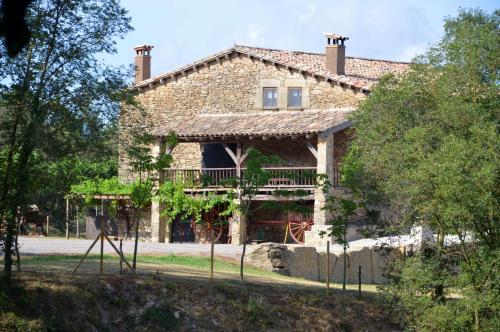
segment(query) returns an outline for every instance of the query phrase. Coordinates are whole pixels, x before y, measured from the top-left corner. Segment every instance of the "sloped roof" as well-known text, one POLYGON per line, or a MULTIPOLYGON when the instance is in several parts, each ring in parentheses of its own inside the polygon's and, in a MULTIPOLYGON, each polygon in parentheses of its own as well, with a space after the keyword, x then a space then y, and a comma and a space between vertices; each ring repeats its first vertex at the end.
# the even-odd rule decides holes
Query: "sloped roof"
POLYGON ((191 64, 153 78, 138 83, 131 88, 138 89, 145 87, 151 87, 155 84, 164 82, 174 78, 178 75, 183 75, 200 67, 212 62, 225 60, 233 54, 237 53, 265 61, 288 68, 308 73, 312 75, 350 87, 359 89, 368 92, 382 75, 389 73, 399 74, 408 69, 409 63, 384 60, 380 60, 352 57, 346 57, 345 64, 345 75, 336 75, 326 70, 325 65, 325 54, 254 47, 240 45, 236 45, 231 48, 195 62, 191 64))
POLYGON ((159 123, 152 132, 154 136, 165 136, 174 131, 181 140, 212 138, 235 137, 248 137, 295 136, 301 135, 314 134, 329 131, 336 132, 351 125, 348 116, 355 108, 334 108, 326 110, 280 111, 269 111, 250 113, 206 114, 200 114, 194 117, 159 123))

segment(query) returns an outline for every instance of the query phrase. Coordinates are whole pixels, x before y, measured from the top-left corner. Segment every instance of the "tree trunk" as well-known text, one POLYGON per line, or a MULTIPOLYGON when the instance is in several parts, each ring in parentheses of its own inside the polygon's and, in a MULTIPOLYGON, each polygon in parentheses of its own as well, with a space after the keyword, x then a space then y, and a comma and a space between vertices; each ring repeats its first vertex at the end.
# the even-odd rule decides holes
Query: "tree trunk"
POLYGON ((138 245, 139 233, 139 221, 136 217, 137 212, 134 212, 135 233, 134 251, 133 256, 133 269, 136 270, 136 261, 138 245))
POLYGON ((13 217, 6 216, 6 233, 4 245, 4 270, 6 281, 6 285, 9 289, 11 284, 12 264, 12 249, 14 236, 13 217))

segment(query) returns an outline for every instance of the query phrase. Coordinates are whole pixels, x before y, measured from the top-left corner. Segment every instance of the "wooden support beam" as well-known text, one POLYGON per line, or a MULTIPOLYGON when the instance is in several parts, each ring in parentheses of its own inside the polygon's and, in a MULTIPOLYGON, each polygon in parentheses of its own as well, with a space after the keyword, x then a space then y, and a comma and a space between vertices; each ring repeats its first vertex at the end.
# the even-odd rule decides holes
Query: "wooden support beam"
POLYGON ((241 147, 241 143, 238 142, 236 148, 236 175, 239 179, 241 176, 241 167, 242 159, 241 161, 242 154, 241 147))
POLYGON ((314 156, 317 160, 318 158, 318 154, 316 149, 311 142, 307 140, 306 143, 307 146, 310 151, 314 156))
POLYGON ((225 150, 229 155, 236 165, 238 165, 238 159, 237 157, 233 152, 228 146, 228 145, 224 143, 222 144, 225 150))
POLYGON ((253 150, 253 146, 249 147, 248 147, 243 154, 240 159, 241 164, 246 158, 251 150, 252 148, 253 150))

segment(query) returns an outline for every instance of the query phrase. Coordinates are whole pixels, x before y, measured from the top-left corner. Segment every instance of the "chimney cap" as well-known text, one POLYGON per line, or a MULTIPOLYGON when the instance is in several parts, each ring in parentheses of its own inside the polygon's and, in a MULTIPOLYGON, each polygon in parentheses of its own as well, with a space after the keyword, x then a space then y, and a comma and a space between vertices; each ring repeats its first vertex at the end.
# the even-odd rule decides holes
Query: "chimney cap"
POLYGON ((344 42, 349 39, 349 37, 340 35, 335 33, 324 33, 324 34, 327 39, 327 44, 330 45, 344 45, 344 42))
POLYGON ((139 45, 135 47, 134 46, 134 50, 138 51, 141 50, 145 50, 149 51, 153 48, 155 47, 152 45, 142 44, 144 45, 139 45))
POLYGON ((136 55, 141 56, 149 56, 150 54, 151 49, 155 47, 152 45, 142 44, 144 45, 141 45, 134 47, 135 52, 136 50, 136 55))

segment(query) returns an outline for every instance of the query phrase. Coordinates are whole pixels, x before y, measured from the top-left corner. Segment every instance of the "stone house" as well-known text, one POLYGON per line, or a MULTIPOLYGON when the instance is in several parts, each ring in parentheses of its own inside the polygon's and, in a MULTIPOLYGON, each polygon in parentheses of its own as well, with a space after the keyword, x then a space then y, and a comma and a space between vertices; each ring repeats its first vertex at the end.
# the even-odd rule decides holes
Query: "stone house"
MULTIPOLYGON (((308 191, 305 201, 314 212, 314 226, 308 225, 300 240, 311 244, 318 240, 317 232, 325 227, 328 217, 322 207, 326 197, 314 184, 300 175, 310 171, 327 175, 331 183, 340 191, 338 166, 345 154, 351 123, 348 116, 369 93, 380 77, 387 73, 400 73, 409 67, 407 63, 345 56, 345 42, 348 38, 333 34, 326 34, 327 45, 324 54, 270 49, 238 45, 183 67, 156 77, 150 77, 152 46, 146 45, 135 47, 136 83, 131 87, 136 99, 143 106, 143 113, 123 108, 120 119, 121 134, 125 135, 133 126, 143 125, 157 137, 151 153, 162 153, 162 138, 173 131, 179 136, 179 143, 172 152, 174 163, 163 175, 173 177, 180 176, 195 178, 207 173, 216 181, 229 176, 239 176, 244 171, 246 153, 251 146, 265 153, 279 156, 286 163, 283 167, 269 170, 278 172, 284 170, 293 174, 295 181, 271 181, 255 199, 255 203, 276 198, 271 194, 274 189, 302 189, 308 191)), ((269 211, 261 211, 248 220, 241 216, 232 216, 229 235, 233 244, 239 244, 255 235, 250 234, 255 225, 273 225, 268 220, 284 220, 288 216, 276 215, 269 211)), ((166 223, 159 213, 160 206, 154 201, 151 208, 150 235, 153 241, 170 242, 177 226, 166 223)), ((124 180, 130 176, 125 155, 121 151, 119 174, 124 180)), ((200 192, 193 188, 191 192, 195 196, 200 192)), ((220 190, 217 182, 212 184, 220 190)))

